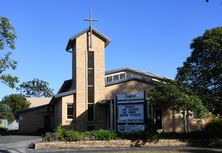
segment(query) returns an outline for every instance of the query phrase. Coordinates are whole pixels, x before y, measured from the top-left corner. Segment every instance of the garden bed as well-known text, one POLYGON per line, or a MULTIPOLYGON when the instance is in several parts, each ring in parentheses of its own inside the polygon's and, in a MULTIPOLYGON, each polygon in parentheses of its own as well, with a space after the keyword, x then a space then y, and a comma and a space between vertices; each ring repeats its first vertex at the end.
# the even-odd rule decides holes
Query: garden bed
POLYGON ((108 141, 104 140, 100 141, 96 140, 92 141, 71 141, 67 142, 63 141, 47 142, 41 142, 35 143, 35 149, 65 149, 69 148, 70 149, 89 148, 120 148, 139 147, 181 147, 192 146, 211 147, 216 147, 221 148, 222 146, 222 141, 221 139, 217 140, 185 140, 183 141, 175 139, 163 139, 161 140, 156 141, 152 141, 134 140, 136 141, 130 140, 112 140, 108 141))
POLYGON ((78 141, 66 142, 62 141, 52 142, 41 142, 35 143, 35 149, 56 149, 75 148, 119 148, 138 147, 164 147, 171 146, 178 147, 187 146, 189 142, 185 142, 177 140, 160 140, 156 142, 147 142, 140 140, 133 141, 131 140, 122 140, 98 141, 94 140, 96 141, 78 141))

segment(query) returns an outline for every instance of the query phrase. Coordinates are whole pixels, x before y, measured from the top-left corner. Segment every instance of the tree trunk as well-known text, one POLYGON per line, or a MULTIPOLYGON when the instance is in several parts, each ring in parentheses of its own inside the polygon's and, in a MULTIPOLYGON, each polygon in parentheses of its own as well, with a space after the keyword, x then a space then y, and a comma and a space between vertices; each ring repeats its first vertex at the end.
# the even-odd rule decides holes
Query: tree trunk
POLYGON ((172 109, 172 113, 173 125, 173 132, 176 132, 175 117, 175 111, 176 110, 172 109))
POLYGON ((186 117, 187 127, 187 132, 190 132, 189 123, 189 111, 187 109, 186 113, 186 117))
POLYGON ((186 115, 186 111, 184 109, 183 114, 183 118, 184 128, 184 132, 187 133, 187 124, 186 115))

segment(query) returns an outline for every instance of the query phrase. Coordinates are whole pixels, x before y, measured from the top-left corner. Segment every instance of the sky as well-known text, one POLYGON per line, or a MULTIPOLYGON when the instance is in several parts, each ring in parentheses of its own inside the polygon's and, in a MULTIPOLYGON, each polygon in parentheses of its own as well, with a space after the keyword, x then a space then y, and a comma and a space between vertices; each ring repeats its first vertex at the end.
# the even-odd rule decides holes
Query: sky
MULTIPOLYGON (((191 53, 190 44, 194 38, 202 35, 205 30, 217 27, 222 25, 222 4, 220 0, 212 0, 208 3, 203 0, 121 0, 30 0, 22 0, 18 1, 8 0, 0 0, 0 15, 8 18, 15 27, 17 36, 16 43, 16 48, 13 52, 13 58, 18 62, 17 69, 13 71, 9 70, 8 73, 18 76, 21 82, 28 81, 37 78, 49 82, 49 86, 54 89, 54 94, 58 91, 64 80, 71 79, 71 54, 65 51, 66 46, 70 37, 88 27, 89 23, 82 21, 89 16, 89 10, 92 9, 94 18, 100 20, 92 25, 106 35, 111 38, 112 42, 107 47, 105 51, 105 69, 108 70, 125 67, 129 67, 167 77, 171 78, 175 78, 177 70, 191 53)), ((11 89, 0 82, 0 99, 5 96, 14 93, 18 91, 11 89)))

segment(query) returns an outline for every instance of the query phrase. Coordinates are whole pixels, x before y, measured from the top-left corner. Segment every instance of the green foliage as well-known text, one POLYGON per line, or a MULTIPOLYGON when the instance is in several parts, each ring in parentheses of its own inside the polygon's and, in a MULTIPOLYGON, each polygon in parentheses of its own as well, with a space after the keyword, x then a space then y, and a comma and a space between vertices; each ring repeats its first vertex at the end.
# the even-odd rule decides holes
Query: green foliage
POLYGON ((0 127, 0 132, 4 132, 8 130, 7 129, 3 127, 0 127))
POLYGON ((9 123, 10 122, 13 122, 15 119, 14 114, 11 112, 0 112, 0 119, 7 119, 9 123))
POLYGON ((0 102, 3 104, 4 104, 8 105, 11 109, 12 113, 14 114, 18 111, 25 109, 27 109, 28 108, 30 104, 26 99, 24 95, 20 94, 11 94, 11 95, 3 97, 2 101, 0 102))
POLYGON ((103 129, 91 131, 81 132, 76 131, 72 130, 67 130, 63 128, 62 128, 61 124, 57 126, 56 131, 56 132, 58 136, 58 140, 63 141, 61 140, 72 141, 89 140, 114 140, 118 138, 118 135, 114 132, 113 132, 106 130, 103 129))
POLYGON ((7 46, 12 49, 15 49, 15 43, 14 41, 16 37, 15 30, 14 26, 10 24, 10 23, 8 19, 8 18, 0 16, 0 50, 2 50, 7 46))
POLYGON ((63 140, 64 136, 63 134, 64 130, 65 129, 63 129, 61 124, 59 124, 56 128, 56 133, 58 134, 58 138, 59 140, 63 140))
POLYGON ((15 118, 12 112, 12 110, 10 106, 6 104, 2 103, 0 103, 0 119, 6 119, 10 122, 14 121, 15 118))
POLYGON ((116 133, 114 132, 102 129, 98 130, 96 130, 91 132, 91 134, 94 138, 95 136, 95 140, 114 140, 118 138, 116 133))
MULTIPOLYGON (((1 53, 0 56, 0 81, 3 83, 8 85, 9 87, 14 88, 16 83, 18 83, 18 77, 12 76, 10 74, 6 73, 7 70, 12 69, 12 70, 16 69, 17 62, 11 59, 10 57, 12 53, 10 51, 6 51, 6 53, 5 54, 1 53)), ((7 48, 11 49, 15 49, 15 42, 14 42, 16 38, 15 29, 10 23, 8 19, 4 17, 0 16, 0 51, 3 52, 3 50, 7 48)))
POLYGON ((203 35, 194 39, 190 46, 193 51, 192 52, 191 56, 187 58, 182 67, 178 68, 178 73, 176 78, 180 83, 181 86, 188 86, 200 97, 204 104, 209 110, 215 114, 222 114, 222 73, 221 75, 222 69, 222 27, 218 27, 210 30, 206 30, 203 35))
POLYGON ((71 130, 65 130, 64 133, 64 139, 67 141, 78 141, 82 140, 83 136, 84 135, 79 132, 71 130))
POLYGON ((0 103, 0 112, 12 112, 12 110, 10 106, 6 104, 2 103, 0 103))
POLYGON ((186 133, 166 132, 162 132, 160 133, 148 131, 149 132, 128 133, 118 133, 102 129, 98 130, 82 132, 78 132, 73 130, 68 130, 64 129, 60 124, 56 129, 56 133, 49 133, 44 136, 43 141, 53 141, 57 140, 64 141, 74 141, 95 140, 114 140, 119 139, 130 140, 134 141, 141 140, 145 142, 155 142, 159 140, 160 139, 182 139, 180 140, 189 139, 205 139, 218 138, 222 138, 222 134, 218 134, 214 131, 216 130, 217 131, 221 130, 222 122, 221 118, 220 121, 213 121, 207 125, 204 131, 197 131, 186 133), (212 125, 210 125, 214 123, 213 128, 208 128, 213 126, 212 125), (206 130, 209 129, 211 130, 206 130), (213 131, 215 132, 210 132, 213 131))
POLYGON ((43 142, 51 142, 59 140, 58 139, 58 134, 57 133, 53 133, 47 132, 43 138, 42 139, 43 142))
POLYGON ((21 91, 23 93, 28 97, 33 97, 31 96, 39 97, 43 96, 45 97, 49 97, 53 96, 53 89, 49 88, 49 83, 45 81, 34 78, 33 80, 27 82, 23 82, 17 89, 21 91))
POLYGON ((175 82, 168 83, 164 82, 165 83, 160 83, 156 84, 154 88, 148 93, 149 101, 156 106, 162 109, 163 110, 169 109, 174 110, 178 112, 183 111, 194 111, 198 112, 199 117, 204 117, 206 116, 208 112, 206 108, 203 105, 201 100, 188 89, 182 88, 175 82))
POLYGON ((222 130, 221 132, 222 126, 222 118, 218 118, 211 120, 207 125, 206 123, 205 130, 205 131, 209 133, 214 134, 217 136, 220 136, 218 135, 222 136, 222 130))

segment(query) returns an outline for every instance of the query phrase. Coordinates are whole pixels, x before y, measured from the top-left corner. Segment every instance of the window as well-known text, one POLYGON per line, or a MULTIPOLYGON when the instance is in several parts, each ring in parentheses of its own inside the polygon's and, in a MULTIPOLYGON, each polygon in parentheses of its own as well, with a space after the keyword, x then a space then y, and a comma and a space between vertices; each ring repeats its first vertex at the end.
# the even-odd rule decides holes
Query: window
POLYGON ((126 76, 125 73, 121 73, 120 75, 120 79, 125 79, 126 76))
POLYGON ((133 74, 127 74, 127 77, 133 77, 133 74))
POLYGON ((94 104, 88 104, 88 121, 93 121, 94 119, 94 104))
POLYGON ((88 90, 88 103, 94 103, 94 87, 90 87, 89 85, 88 90))
POLYGON ((107 78, 106 76, 106 82, 112 82, 112 76, 108 76, 107 78))
POLYGON ((114 75, 113 77, 113 81, 115 81, 119 80, 119 75, 114 75))
POLYGON ((94 52, 93 51, 89 51, 88 54, 88 68, 94 68, 94 52))
POLYGON ((68 119, 72 119, 73 117, 73 104, 67 104, 67 117, 68 119))
POLYGON ((93 51, 89 51, 88 54, 88 121, 94 121, 94 53, 93 51))
POLYGON ((93 87, 94 83, 94 70, 92 69, 88 69, 88 85, 92 85, 93 87))

